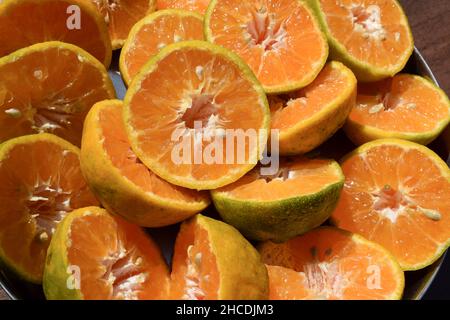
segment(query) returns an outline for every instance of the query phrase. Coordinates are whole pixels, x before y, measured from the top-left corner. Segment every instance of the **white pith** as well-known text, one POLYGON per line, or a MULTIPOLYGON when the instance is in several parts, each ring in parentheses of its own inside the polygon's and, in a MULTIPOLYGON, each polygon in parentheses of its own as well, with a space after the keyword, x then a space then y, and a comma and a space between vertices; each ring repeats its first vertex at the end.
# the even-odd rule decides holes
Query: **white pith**
POLYGON ((144 272, 142 266, 143 260, 138 255, 135 248, 126 249, 121 240, 117 240, 117 250, 109 254, 102 262, 104 269, 104 274, 102 278, 110 285, 110 299, 129 300, 138 300, 140 292, 144 289, 143 285, 146 281, 148 277, 148 273, 144 272))
POLYGON ((249 22, 241 26, 243 31, 244 38, 250 46, 259 46, 266 52, 279 50, 281 48, 285 47, 286 43, 287 33, 283 23, 278 24, 273 13, 269 13, 265 6, 261 6, 260 8, 255 8, 251 15, 249 22))
POLYGON ((375 5, 370 5, 366 7, 361 5, 353 4, 349 7, 351 22, 352 20, 354 31, 361 33, 363 37, 367 39, 380 40, 384 41, 387 37, 387 33, 382 23, 381 18, 381 10, 379 6, 375 5))
POLYGON ((200 270, 202 259, 202 254, 197 252, 194 256, 193 249, 193 245, 189 245, 187 252, 187 257, 186 262, 187 266, 187 270, 185 278, 185 290, 182 299, 187 300, 201 300, 205 297, 205 293, 200 287, 200 270))

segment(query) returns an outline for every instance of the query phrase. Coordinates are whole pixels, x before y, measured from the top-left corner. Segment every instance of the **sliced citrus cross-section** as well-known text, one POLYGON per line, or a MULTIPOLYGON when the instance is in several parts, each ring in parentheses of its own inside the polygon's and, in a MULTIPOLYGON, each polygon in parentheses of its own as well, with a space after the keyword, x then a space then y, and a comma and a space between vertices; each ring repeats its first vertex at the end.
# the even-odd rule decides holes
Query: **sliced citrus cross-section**
POLYGON ((141 161, 156 174, 171 183, 188 188, 201 190, 217 188, 236 181, 256 165, 266 145, 270 121, 270 114, 267 99, 262 88, 247 65, 237 56, 224 48, 201 41, 186 41, 167 46, 147 63, 132 83, 126 95, 124 103, 124 119, 131 146, 141 161))
POLYGON ((246 61, 264 87, 267 93, 277 93, 286 92, 301 88, 312 82, 323 67, 328 57, 328 46, 326 38, 321 31, 318 23, 312 12, 303 1, 293 0, 253 0, 249 1, 231 0, 212 0, 205 17, 205 35, 209 41, 223 46, 235 52, 246 61))
POLYGON ((138 226, 130 224, 120 218, 109 215, 106 210, 95 207, 87 207, 73 211, 59 225, 48 250, 43 283, 46 298, 52 300, 139 300, 162 299, 167 297, 168 283, 168 272, 167 267, 157 245, 138 226))
POLYGON ((131 149, 125 130, 122 117, 122 101, 116 100, 105 100, 94 105, 87 117, 85 123, 81 153, 81 168, 91 189, 106 208, 111 212, 120 215, 130 221, 145 227, 161 227, 182 221, 206 208, 210 203, 208 194, 172 185, 154 174, 142 164, 131 149))
POLYGON ((158 53, 164 47, 169 44, 189 40, 203 40, 203 20, 202 16, 196 13, 183 10, 169 9, 155 12, 141 20, 133 27, 125 44, 121 52, 120 61, 120 68, 122 76, 128 86, 134 77, 151 57, 158 53))
POLYGON ((365 144, 349 155, 342 162, 343 171, 346 178, 344 188, 338 205, 332 216, 332 221, 339 227, 362 235, 382 245, 394 255, 404 270, 417 270, 429 265, 440 257, 450 244, 450 169, 434 152, 421 145, 403 140, 383 139, 365 144))
POLYGON ((251 300, 268 299, 268 279, 266 269, 256 249, 234 228, 222 222, 201 215, 197 216, 182 224, 181 229, 176 241, 172 267, 170 299, 197 300, 251 300))
POLYGON ((23 279, 36 283, 41 283, 47 248, 57 225, 64 217, 68 213, 77 208, 97 204, 96 200, 90 191, 82 175, 79 164, 79 149, 69 143, 53 135, 47 134, 39 134, 12 139, 0 145, 0 260, 23 279))
POLYGON ((164 9, 168 9, 172 8, 177 9, 182 9, 186 10, 199 12, 200 14, 204 14, 206 11, 210 2, 210 0, 157 0, 157 9, 159 10, 164 9))
POLYGON ((339 62, 329 62, 310 85, 300 90, 284 95, 268 97, 272 116, 271 128, 279 131, 279 151, 280 155, 304 154, 314 149, 323 143, 342 127, 355 104, 356 96, 356 79, 352 71, 339 62))
POLYGON ((104 66, 88 53, 80 48, 72 45, 60 42, 45 42, 21 49, 7 56, 0 59, 0 142, 26 134, 47 132, 55 134, 76 145, 80 146, 84 118, 91 107, 95 102, 114 97, 115 93, 112 83, 104 66))
POLYGON ((74 44, 89 52, 107 67, 110 65, 112 53, 110 40, 107 27, 102 17, 98 12, 96 8, 90 1, 80 0, 8 0, 0 2, 0 57, 7 55, 17 50, 37 43, 55 40, 74 44))
POLYGON ((402 297, 404 286, 404 274, 394 257, 385 249, 379 245, 369 241, 358 235, 332 227, 322 227, 281 244, 276 244, 269 242, 262 244, 259 249, 263 260, 267 265, 269 276, 271 300, 397 300, 402 297))
POLYGON ((307 0, 317 15, 330 43, 330 54, 333 59, 341 61, 351 68, 360 81, 375 81, 392 76, 401 71, 406 64, 414 49, 413 38, 407 18, 397 0, 373 0, 369 1, 353 0, 339 0, 335 1, 323 0, 307 0))
POLYGON ((133 25, 150 13, 154 11, 156 6, 156 0, 91 0, 97 7, 97 8, 103 16, 108 27, 110 37, 113 50, 121 48, 125 42, 133 25))
POLYGON ((320 225, 327 220, 336 206, 344 181, 341 169, 335 161, 329 160, 312 160, 300 158, 295 160, 289 159, 282 159, 276 172, 264 172, 265 167, 257 167, 235 183, 212 191, 213 200, 216 208, 224 220, 237 228, 247 237, 259 240, 272 240, 280 242, 306 232, 320 225))
POLYGON ((350 115, 345 128, 347 135, 354 143, 359 145, 374 140, 384 138, 399 138, 423 144, 428 144, 438 137, 450 122, 450 102, 446 94, 428 80, 417 75, 399 74, 391 78, 375 83, 367 84, 359 84, 357 102, 350 115))

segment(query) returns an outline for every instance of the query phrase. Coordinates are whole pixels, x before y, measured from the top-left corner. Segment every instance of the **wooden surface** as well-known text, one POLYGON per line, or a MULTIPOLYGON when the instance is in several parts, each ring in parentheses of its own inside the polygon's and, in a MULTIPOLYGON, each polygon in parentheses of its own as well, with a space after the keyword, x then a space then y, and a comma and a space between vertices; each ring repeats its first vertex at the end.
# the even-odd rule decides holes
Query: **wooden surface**
MULTIPOLYGON (((450 90, 450 24, 447 22, 450 15, 450 1, 446 0, 400 0, 409 18, 415 39, 415 43, 429 64, 437 78, 442 88, 449 94, 450 90)), ((0 300, 7 299, 6 295, 0 288, 0 300)))

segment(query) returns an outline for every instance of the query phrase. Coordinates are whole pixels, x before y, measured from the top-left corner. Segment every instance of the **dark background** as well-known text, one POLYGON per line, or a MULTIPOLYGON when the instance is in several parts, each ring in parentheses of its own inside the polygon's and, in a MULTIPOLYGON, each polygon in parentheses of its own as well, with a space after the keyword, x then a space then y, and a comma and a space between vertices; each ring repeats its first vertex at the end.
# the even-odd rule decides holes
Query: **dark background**
MULTIPOLYGON (((450 0, 400 0, 408 16, 414 34, 416 47, 421 51, 443 89, 450 95, 450 27, 448 18, 450 15, 450 0)), ((424 299, 450 299, 450 253, 433 284, 424 299)), ((6 295, 0 288, 0 300, 7 299, 6 295)))

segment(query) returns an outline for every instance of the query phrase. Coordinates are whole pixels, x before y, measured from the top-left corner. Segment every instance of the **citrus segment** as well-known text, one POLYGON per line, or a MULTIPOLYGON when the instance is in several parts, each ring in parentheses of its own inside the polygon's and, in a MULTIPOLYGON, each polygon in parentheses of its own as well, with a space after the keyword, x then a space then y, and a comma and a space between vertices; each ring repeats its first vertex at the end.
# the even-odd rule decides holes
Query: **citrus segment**
POLYGON ((131 84, 124 101, 124 119, 132 148, 142 162, 154 172, 164 179, 176 185, 198 190, 213 189, 234 182, 255 166, 266 144, 270 118, 267 100, 263 90, 249 69, 237 56, 225 49, 202 41, 186 41, 168 46, 148 62, 131 84))
POLYGON ((75 46, 60 42, 45 42, 22 49, 0 59, 0 142, 26 134, 47 132, 55 134, 67 140, 76 145, 80 145, 84 118, 91 107, 95 102, 115 96, 114 88, 103 65, 85 51, 75 46))
POLYGON ((450 169, 434 152, 420 145, 402 140, 387 139, 374 141, 362 146, 345 158, 342 165, 346 181, 338 206, 332 216, 333 222, 341 228, 358 233, 382 245, 394 255, 404 270, 416 270, 429 265, 441 256, 450 244, 450 169))
POLYGON ((82 175, 79 165, 79 150, 69 143, 55 136, 47 134, 38 134, 12 139, 0 145, 0 259, 23 279, 36 283, 41 282, 47 248, 57 225, 67 213, 77 208, 98 204, 89 190, 82 175))
POLYGON ((253 0, 249 1, 227 0, 212 0, 205 17, 205 35, 209 41, 223 46, 235 52, 246 61, 268 93, 277 93, 291 91, 305 86, 312 82, 324 65, 328 56, 328 45, 325 37, 311 11, 303 1, 293 0, 253 0))
POLYGON ((0 2, 0 57, 7 55, 17 50, 37 43, 55 40, 73 44, 78 46, 89 52, 107 67, 110 65, 112 53, 110 41, 106 24, 94 5, 90 1, 80 0, 7 0, 0 2))
POLYGON ((271 125, 273 130, 279 130, 279 151, 281 155, 289 155, 306 153, 316 148, 324 142, 343 126, 351 110, 355 106, 356 92, 356 79, 353 73, 340 62, 329 62, 313 82, 304 88, 289 94, 269 97, 269 101, 272 117, 271 125))
POLYGON ((201 215, 197 216, 182 224, 175 246, 175 251, 172 265, 171 286, 171 298, 187 300, 248 300, 266 299, 268 295, 268 283, 267 272, 256 249, 234 228, 222 222, 201 215))
POLYGON ((260 253, 268 269, 270 285, 270 300, 295 300, 395 300, 401 298, 404 287, 404 275, 399 265, 386 249, 357 235, 339 229, 328 227, 323 227, 288 241, 282 244, 267 242, 260 246, 260 253))
POLYGON ((330 42, 330 54, 333 59, 341 61, 351 68, 360 81, 375 81, 392 76, 401 71, 406 64, 414 49, 413 38, 408 21, 399 3, 395 0, 372 0, 368 1, 354 0, 340 0, 336 1, 322 0, 307 0, 316 13, 330 42))
POLYGON ((121 48, 125 42, 132 27, 136 23, 147 15, 155 10, 155 4, 156 0, 91 0, 97 7, 97 8, 103 16, 108 27, 112 48, 113 50, 121 48))
POLYGON ((198 13, 204 14, 206 11, 210 2, 210 0, 157 0, 157 9, 159 10, 164 9, 168 9, 172 8, 177 9, 182 9, 186 10, 200 12, 198 13))
POLYGON ((423 144, 428 144, 440 135, 443 130, 450 122, 450 102, 445 93, 428 80, 419 76, 406 74, 400 74, 390 78, 376 83, 359 85, 356 107, 352 110, 345 128, 347 134, 353 142, 359 145, 369 141, 384 138, 396 138, 408 140, 423 144))
POLYGON ((81 153, 81 168, 91 189, 106 208, 111 212, 120 215, 130 221, 145 227, 159 227, 179 222, 206 208, 210 202, 207 194, 172 185, 154 174, 142 164, 131 149, 125 130, 122 118, 122 101, 116 100, 105 100, 94 105, 87 117, 85 123, 81 153))
POLYGON ((160 49, 171 43, 189 40, 203 40, 203 17, 196 13, 182 10, 169 9, 156 12, 148 16, 141 20, 133 27, 121 53, 120 60, 120 68, 122 76, 128 85, 134 77, 151 57, 158 53, 160 49))
POLYGON ((119 218, 109 215, 105 210, 95 207, 87 207, 75 211, 69 214, 58 227, 48 251, 43 284, 46 297, 51 300, 81 299, 88 300, 141 300, 160 299, 167 296, 168 282, 168 270, 158 247, 138 226, 130 224, 119 218), (68 276, 68 272, 72 274, 73 280, 68 276))
POLYGON ((235 183, 216 190, 212 191, 212 197, 216 208, 224 220, 237 228, 246 236, 253 239, 264 240, 284 241, 297 235, 302 234, 320 225, 328 219, 335 207, 341 190, 343 186, 344 177, 339 166, 335 161, 327 160, 312 160, 300 158, 296 160, 285 159, 281 161, 276 172, 265 173, 263 167, 257 167, 235 183))

